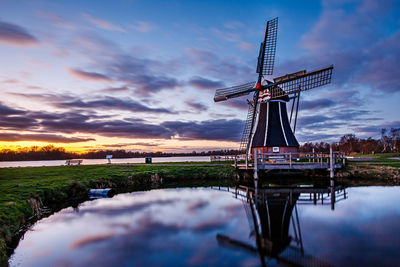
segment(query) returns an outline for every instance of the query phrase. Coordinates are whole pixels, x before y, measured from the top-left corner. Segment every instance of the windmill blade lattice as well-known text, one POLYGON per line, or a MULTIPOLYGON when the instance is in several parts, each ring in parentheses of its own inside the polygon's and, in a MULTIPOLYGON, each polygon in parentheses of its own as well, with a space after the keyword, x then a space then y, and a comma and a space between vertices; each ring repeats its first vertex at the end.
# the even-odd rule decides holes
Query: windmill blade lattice
POLYGON ((261 76, 268 75, 272 75, 273 73, 275 57, 276 50, 277 36, 278 22, 278 18, 268 21, 266 27, 264 40, 261 44, 259 56, 258 58, 257 73, 261 74, 261 76))
POLYGON ((255 82, 250 82, 248 83, 236 86, 225 88, 217 89, 214 97, 214 101, 217 102, 223 101, 228 99, 231 98, 240 97, 238 96, 246 95, 253 91, 255 91, 255 82))
POLYGON ((275 83, 273 83, 269 89, 272 99, 281 97, 287 95, 294 94, 300 92, 305 91, 328 84, 331 82, 333 66, 329 67, 307 73, 303 71, 292 74, 287 75, 274 79, 275 83))
POLYGON ((242 137, 239 150, 243 153, 246 152, 246 151, 250 137, 252 125, 253 125, 253 121, 255 109, 255 105, 253 104, 249 104, 249 107, 247 117, 245 124, 244 131, 243 129, 242 137))

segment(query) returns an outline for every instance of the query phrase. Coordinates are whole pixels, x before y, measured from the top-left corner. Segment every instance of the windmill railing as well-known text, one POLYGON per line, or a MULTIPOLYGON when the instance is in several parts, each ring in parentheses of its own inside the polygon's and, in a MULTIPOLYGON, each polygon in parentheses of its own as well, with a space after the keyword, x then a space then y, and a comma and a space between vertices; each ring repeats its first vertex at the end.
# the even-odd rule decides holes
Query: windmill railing
MULTIPOLYGON (((299 194, 295 204, 306 205, 310 204, 315 205, 319 204, 322 205, 331 205, 332 200, 336 203, 344 200, 348 198, 348 193, 345 187, 341 185, 337 185, 332 187, 323 187, 319 188, 311 187, 303 187, 299 186, 295 187, 287 187, 265 188, 259 189, 258 194, 259 194, 258 199, 266 198, 265 194, 287 194, 290 199, 290 195, 299 194), (334 199, 332 199, 331 193, 334 193, 334 199)), ((220 191, 231 192, 233 197, 248 202, 249 200, 250 194, 254 194, 254 188, 240 185, 236 187, 223 187, 217 186, 211 187, 212 189, 220 191)))
MULTIPOLYGON (((255 157, 257 157, 257 163, 262 164, 272 163, 277 164, 281 163, 283 164, 288 162, 297 163, 305 163, 303 162, 312 163, 329 163, 331 156, 329 152, 290 152, 288 153, 260 153, 249 155, 249 160, 254 163, 255 157)), ((335 163, 343 162, 345 158, 345 153, 339 152, 334 152, 333 155, 335 163)))
POLYGON ((345 166, 346 160, 345 153, 337 152, 305 152, 272 153, 259 153, 256 152, 245 158, 245 165, 241 164, 238 157, 235 160, 235 167, 250 169, 322 169, 333 170, 345 166))

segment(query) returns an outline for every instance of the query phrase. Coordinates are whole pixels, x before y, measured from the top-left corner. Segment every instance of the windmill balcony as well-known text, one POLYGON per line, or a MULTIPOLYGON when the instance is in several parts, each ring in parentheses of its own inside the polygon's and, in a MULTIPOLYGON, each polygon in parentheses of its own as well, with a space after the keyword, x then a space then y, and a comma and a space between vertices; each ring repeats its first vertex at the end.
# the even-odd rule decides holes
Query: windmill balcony
POLYGON ((256 169, 260 170, 277 169, 295 169, 299 170, 314 169, 321 169, 330 170, 331 161, 334 169, 342 168, 345 164, 345 153, 332 153, 332 155, 329 153, 316 152, 274 153, 257 153, 257 152, 251 155, 250 154, 246 164, 239 164, 235 163, 235 166, 240 169, 256 169))

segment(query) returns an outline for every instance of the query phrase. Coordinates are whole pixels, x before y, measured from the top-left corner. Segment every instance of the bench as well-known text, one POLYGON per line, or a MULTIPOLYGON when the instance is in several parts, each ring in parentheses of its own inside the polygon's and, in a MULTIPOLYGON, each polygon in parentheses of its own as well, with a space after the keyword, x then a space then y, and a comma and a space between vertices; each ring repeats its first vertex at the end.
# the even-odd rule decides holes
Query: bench
POLYGON ((81 159, 69 159, 71 160, 66 160, 65 164, 69 166, 70 165, 75 165, 73 164, 79 165, 84 161, 81 159))
POLYGON ((287 161, 284 156, 269 156, 268 159, 270 162, 275 163, 282 163, 287 161))

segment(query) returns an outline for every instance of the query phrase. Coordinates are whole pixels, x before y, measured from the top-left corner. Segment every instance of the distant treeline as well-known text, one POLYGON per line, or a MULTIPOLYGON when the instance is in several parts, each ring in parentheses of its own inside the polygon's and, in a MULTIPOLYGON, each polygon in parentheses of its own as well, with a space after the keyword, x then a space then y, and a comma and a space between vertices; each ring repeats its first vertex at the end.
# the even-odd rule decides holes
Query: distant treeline
MULTIPOLYGON (((357 153, 365 154, 382 153, 389 153, 400 152, 400 128, 391 128, 390 130, 384 129, 381 130, 381 135, 380 139, 372 139, 374 138, 362 139, 358 138, 353 134, 346 134, 340 138, 339 142, 332 144, 333 150, 336 151, 345 152, 346 154, 357 153)), ((300 146, 300 152, 311 152, 314 148, 315 152, 329 152, 330 143, 321 142, 319 143, 305 143, 300 146)))
POLYGON ((106 155, 113 155, 113 158, 132 158, 155 157, 191 156, 199 156, 222 155, 231 155, 238 154, 239 150, 222 150, 203 152, 198 152, 194 151, 189 153, 177 153, 155 152, 143 152, 120 150, 101 150, 82 153, 67 152, 64 147, 57 147, 53 145, 49 145, 41 147, 36 146, 20 148, 16 150, 4 149, 0 151, 0 161, 16 161, 39 160, 58 160, 79 158, 84 159, 101 159, 106 157, 106 155))
MULTIPOLYGON (((101 150, 82 153, 67 152, 64 147, 57 147, 53 145, 48 145, 42 147, 36 146, 20 148, 16 150, 4 149, 0 151, 0 161, 43 160, 58 160, 78 158, 87 159, 101 159, 106 157, 106 155, 113 155, 113 158, 138 158, 149 157, 196 156, 227 155, 232 155, 239 154, 240 150, 222 150, 202 152, 178 153, 154 152, 143 152, 120 150, 101 150)), ((385 153, 400 152, 400 128, 393 128, 389 130, 382 129, 380 139, 371 139, 373 138, 363 139, 358 138, 353 134, 347 134, 341 137, 339 142, 332 144, 334 151, 346 152, 346 154, 357 153, 367 154, 376 153, 385 153)), ((329 152, 330 143, 320 142, 318 143, 305 143, 299 147, 301 152, 310 152, 314 149, 315 152, 329 152)))

